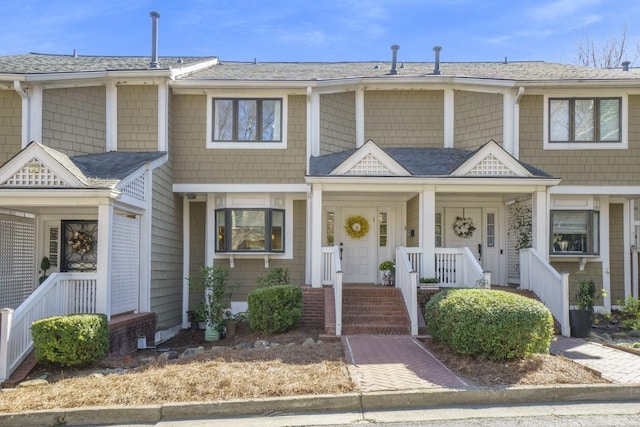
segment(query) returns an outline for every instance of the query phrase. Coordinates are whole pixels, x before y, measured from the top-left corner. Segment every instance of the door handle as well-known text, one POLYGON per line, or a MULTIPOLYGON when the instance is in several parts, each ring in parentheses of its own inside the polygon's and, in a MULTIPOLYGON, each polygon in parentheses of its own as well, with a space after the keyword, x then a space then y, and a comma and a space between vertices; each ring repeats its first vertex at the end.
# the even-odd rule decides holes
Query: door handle
POLYGON ((339 245, 340 246, 339 250, 340 254, 340 259, 342 262, 343 257, 343 253, 344 247, 343 249, 343 244, 341 241, 339 245))
POLYGON ((478 252, 479 260, 481 260, 482 256, 482 244, 480 243, 478 243, 478 252))

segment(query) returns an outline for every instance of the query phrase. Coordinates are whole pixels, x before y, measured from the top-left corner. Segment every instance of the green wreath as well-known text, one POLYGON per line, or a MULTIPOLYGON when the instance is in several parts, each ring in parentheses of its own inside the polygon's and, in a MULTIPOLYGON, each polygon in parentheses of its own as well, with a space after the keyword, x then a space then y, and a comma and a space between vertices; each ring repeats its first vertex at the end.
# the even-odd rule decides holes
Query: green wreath
POLYGON ((369 229, 369 225, 367 220, 363 217, 358 215, 350 216, 345 220, 344 228, 351 238, 359 239, 365 236, 369 229))

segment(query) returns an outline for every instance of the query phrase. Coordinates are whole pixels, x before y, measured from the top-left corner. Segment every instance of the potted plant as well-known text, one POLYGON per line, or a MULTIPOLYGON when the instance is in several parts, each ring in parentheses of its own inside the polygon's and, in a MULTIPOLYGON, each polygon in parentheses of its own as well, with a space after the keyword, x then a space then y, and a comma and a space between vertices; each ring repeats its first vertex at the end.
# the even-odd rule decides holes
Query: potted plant
POLYGON ((383 286, 393 286, 395 282, 395 266, 394 262, 390 260, 387 260, 382 262, 379 266, 379 270, 381 273, 381 282, 383 286))
POLYGON ((202 267, 200 271, 200 278, 196 280, 189 279, 191 286, 196 289, 204 291, 205 297, 203 305, 203 310, 205 314, 206 323, 205 336, 205 341, 216 341, 220 339, 225 330, 224 319, 224 311, 229 303, 234 291, 237 289, 237 285, 230 285, 228 282, 229 269, 217 266, 212 267, 202 267))
POLYGON ((191 324, 191 329, 196 330, 200 329, 204 330, 206 328, 206 324, 208 313, 207 305, 204 300, 201 300, 197 307, 195 309, 187 311, 188 317, 191 324))
MULTIPOLYGON (((584 338, 590 335, 593 319, 594 310, 593 307, 596 299, 597 289, 593 280, 583 280, 580 283, 576 297, 577 297, 577 308, 571 309, 569 313, 570 320, 571 336, 573 337, 584 338)), ((602 297, 607 297, 603 289, 600 293, 602 297)))

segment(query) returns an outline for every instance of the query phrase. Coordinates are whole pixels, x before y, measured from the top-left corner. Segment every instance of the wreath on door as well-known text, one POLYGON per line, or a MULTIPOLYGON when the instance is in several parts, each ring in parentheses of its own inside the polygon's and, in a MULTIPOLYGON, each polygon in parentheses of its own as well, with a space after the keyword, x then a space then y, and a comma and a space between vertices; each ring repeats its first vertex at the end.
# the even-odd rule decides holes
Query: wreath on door
POLYGON ((349 216, 345 221, 345 225, 344 227, 347 233, 350 237, 355 239, 359 239, 363 237, 368 233, 369 227, 368 221, 364 217, 357 215, 349 216))
POLYGON ((472 218, 456 217, 456 221, 453 228, 456 235, 461 238, 471 238, 476 228, 473 224, 472 218))

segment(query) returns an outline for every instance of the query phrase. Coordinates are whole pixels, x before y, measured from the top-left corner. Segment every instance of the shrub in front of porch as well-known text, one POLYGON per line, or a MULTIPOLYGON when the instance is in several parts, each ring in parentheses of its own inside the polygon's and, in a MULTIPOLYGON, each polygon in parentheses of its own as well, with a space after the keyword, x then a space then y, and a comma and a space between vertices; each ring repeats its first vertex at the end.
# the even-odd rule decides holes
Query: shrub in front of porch
POLYGON ((248 296, 248 315, 250 328, 267 335, 275 334, 284 332, 296 325, 300 319, 302 312, 302 291, 300 287, 292 285, 277 285, 253 290, 248 296))
POLYGON ((42 362, 49 362, 71 367, 87 365, 96 362, 107 354, 109 342, 109 335, 107 317, 103 314, 74 314, 70 315, 48 317, 34 322, 31 327, 36 359, 42 362))
POLYGON ((521 358, 534 353, 548 353, 553 332, 553 318, 548 308, 538 301, 509 292, 481 289, 453 289, 441 292, 430 299, 425 308, 425 318, 428 332, 437 340, 449 346, 456 352, 488 360, 503 360, 521 358))

